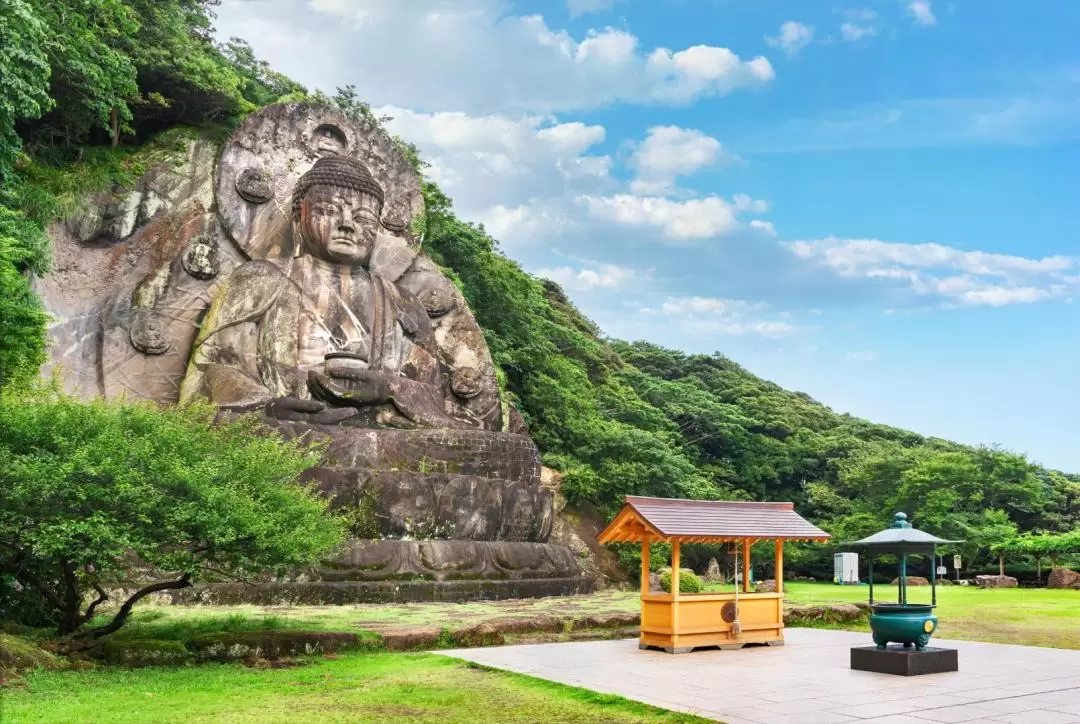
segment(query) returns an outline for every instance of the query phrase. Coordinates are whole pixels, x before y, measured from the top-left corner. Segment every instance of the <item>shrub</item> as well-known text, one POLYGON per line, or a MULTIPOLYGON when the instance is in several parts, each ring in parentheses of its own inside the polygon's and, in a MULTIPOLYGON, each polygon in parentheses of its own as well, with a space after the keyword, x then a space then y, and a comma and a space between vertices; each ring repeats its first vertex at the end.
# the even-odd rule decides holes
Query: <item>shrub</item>
MULTIPOLYGON (((680 593, 699 593, 703 591, 704 587, 702 581, 692 570, 684 568, 680 568, 679 583, 679 589, 680 593)), ((660 579, 662 589, 666 592, 671 592, 671 571, 668 569, 661 574, 660 579)))
POLYGON ((161 591, 189 587, 193 579, 214 574, 244 581, 263 573, 282 573, 317 560, 341 542, 344 532, 340 520, 327 514, 328 501, 297 482, 302 471, 317 463, 318 453, 302 442, 289 442, 258 427, 256 418, 224 424, 214 422, 215 410, 205 404, 165 410, 149 403, 84 402, 42 387, 24 392, 0 391, 0 574, 7 576, 5 589, 32 589, 51 607, 60 634, 73 634, 94 618, 96 608, 110 597, 105 588, 125 579, 134 563, 143 568, 140 579, 162 578, 129 594, 108 624, 82 632, 96 638, 113 632, 127 620, 134 605, 145 596, 161 591))

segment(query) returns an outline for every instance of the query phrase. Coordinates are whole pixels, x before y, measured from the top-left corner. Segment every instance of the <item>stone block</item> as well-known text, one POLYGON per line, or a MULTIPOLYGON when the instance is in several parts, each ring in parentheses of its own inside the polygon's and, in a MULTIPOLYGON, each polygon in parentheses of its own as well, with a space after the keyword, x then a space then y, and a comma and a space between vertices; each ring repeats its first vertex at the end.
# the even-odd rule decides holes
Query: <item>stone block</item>
POLYGON ((1018 582, 1016 578, 1008 576, 996 575, 977 575, 976 582, 979 587, 984 589, 997 588, 1014 588, 1018 586, 1018 582))
POLYGON ((852 647, 850 657, 850 667, 855 670, 904 676, 914 676, 958 671, 958 655, 956 649, 948 649, 928 647, 921 651, 900 646, 893 646, 880 650, 876 646, 852 647))

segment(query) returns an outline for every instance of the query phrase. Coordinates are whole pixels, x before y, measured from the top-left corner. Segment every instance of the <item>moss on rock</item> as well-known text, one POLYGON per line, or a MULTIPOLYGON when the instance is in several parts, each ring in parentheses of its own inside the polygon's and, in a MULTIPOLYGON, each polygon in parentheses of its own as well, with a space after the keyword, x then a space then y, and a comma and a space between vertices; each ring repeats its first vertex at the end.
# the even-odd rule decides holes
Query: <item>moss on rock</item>
POLYGON ((18 674, 38 669, 55 670, 62 670, 70 667, 70 662, 66 659, 46 651, 27 639, 7 634, 0 633, 0 681, 7 679, 18 674))
POLYGON ((123 639, 106 641, 102 648, 101 656, 108 664, 136 668, 150 666, 177 666, 187 664, 193 660, 193 655, 180 641, 156 639, 123 639))

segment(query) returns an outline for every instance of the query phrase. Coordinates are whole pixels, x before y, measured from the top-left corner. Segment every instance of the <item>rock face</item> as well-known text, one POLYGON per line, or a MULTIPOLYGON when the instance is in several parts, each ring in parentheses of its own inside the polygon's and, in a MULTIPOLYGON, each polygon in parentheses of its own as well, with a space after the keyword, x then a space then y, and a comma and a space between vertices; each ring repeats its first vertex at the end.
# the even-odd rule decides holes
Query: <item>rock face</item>
MULTIPOLYGON (((924 577, 916 576, 908 576, 904 579, 907 586, 929 586, 930 584, 929 580, 924 577)), ((897 577, 892 580, 890 585, 897 585, 900 579, 897 577)))
POLYGON ((981 588, 1011 588, 1019 586, 1016 578, 1008 576, 998 575, 979 575, 975 577, 977 585, 981 588))
POLYGON ((1080 573, 1069 569, 1061 568, 1055 568, 1050 573, 1047 583, 1047 588, 1066 589, 1073 589, 1080 590, 1080 573))
MULTIPOLYGON (((220 149, 208 140, 194 140, 185 151, 147 171, 134 187, 91 198, 80 215, 51 229, 56 261, 53 272, 36 285, 57 323, 51 328, 52 360, 47 372, 59 370, 68 390, 86 396, 130 396, 169 404, 208 397, 224 415, 255 414, 288 437, 307 435, 327 442, 323 462, 307 475, 349 516, 355 537, 341 556, 286 580, 260 582, 256 599, 272 603, 276 591, 289 601, 437 600, 567 593, 589 588, 571 551, 548 542, 553 522, 551 485, 542 485, 539 453, 518 413, 502 401, 490 352, 461 293, 419 249, 424 216, 420 179, 389 137, 334 110, 295 103, 268 107, 247 117, 220 149)), ((236 599, 242 589, 225 587, 191 593, 196 599, 236 599)))

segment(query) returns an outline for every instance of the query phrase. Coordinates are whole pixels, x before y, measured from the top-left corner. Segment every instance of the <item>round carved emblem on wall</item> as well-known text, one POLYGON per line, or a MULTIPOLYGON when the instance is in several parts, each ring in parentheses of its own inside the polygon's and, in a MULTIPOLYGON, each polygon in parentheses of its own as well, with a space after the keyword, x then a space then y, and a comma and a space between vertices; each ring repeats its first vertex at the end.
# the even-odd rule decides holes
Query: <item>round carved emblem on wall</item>
POLYGON ((383 226, 394 233, 403 234, 408 230, 409 224, 408 209, 400 202, 396 202, 389 206, 382 221, 383 226))
POLYGON ((431 287, 420 292, 418 296, 419 300, 430 317, 438 317, 444 315, 452 309, 456 302, 455 298, 445 290, 435 287, 431 287))
POLYGON ((151 355, 160 355, 168 351, 170 344, 167 328, 161 320, 148 313, 138 313, 129 333, 132 346, 144 354, 151 355))
POLYGON ((465 367, 454 370, 451 376, 451 388, 456 396, 466 399, 476 396, 481 391, 483 384, 483 376, 480 370, 473 368, 465 367))
POLYGON ((271 187, 271 177, 269 173, 261 169, 253 168, 247 168, 240 175, 236 182, 236 188, 239 195, 245 200, 254 204, 264 204, 273 198, 273 191, 271 187))
POLYGON ((193 277, 200 280, 211 280, 218 274, 217 261, 218 251, 216 241, 210 236, 195 238, 181 257, 181 263, 186 272, 193 277))
POLYGON ((731 623, 735 621, 736 615, 736 607, 734 602, 730 601, 724 604, 721 609, 721 619, 726 623, 731 623))

